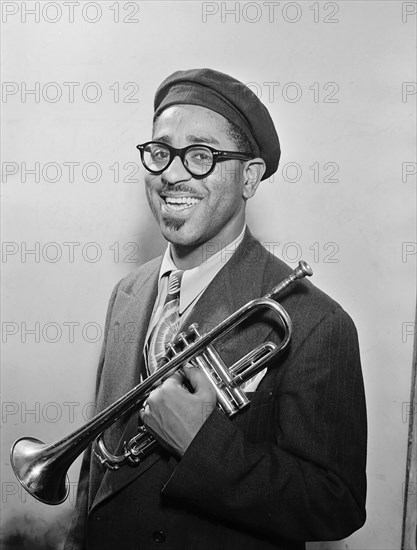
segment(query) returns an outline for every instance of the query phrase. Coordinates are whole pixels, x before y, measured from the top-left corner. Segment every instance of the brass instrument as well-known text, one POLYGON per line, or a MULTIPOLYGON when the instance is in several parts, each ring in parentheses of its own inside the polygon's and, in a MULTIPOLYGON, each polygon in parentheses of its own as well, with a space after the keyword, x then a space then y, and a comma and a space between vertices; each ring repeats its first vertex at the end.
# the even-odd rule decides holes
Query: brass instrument
POLYGON ((117 456, 110 453, 105 447, 102 436, 105 430, 122 416, 143 404, 152 390, 188 362, 199 366, 205 373, 216 392, 218 406, 230 417, 249 404, 249 399, 240 386, 261 371, 266 363, 287 348, 292 334, 292 323, 287 311, 274 300, 295 280, 312 275, 312 270, 306 262, 301 261, 296 269, 264 297, 250 301, 203 336, 199 334, 197 325, 191 325, 187 332, 181 333, 167 346, 167 354, 160 362, 155 372, 97 415, 85 425, 56 443, 48 445, 35 438, 21 438, 14 443, 11 452, 11 463, 16 477, 26 491, 43 503, 54 505, 62 503, 68 497, 69 487, 67 471, 76 458, 92 443, 98 438, 93 451, 102 464, 111 469, 117 469, 123 464, 138 464, 151 450, 157 442, 143 425, 131 440, 124 444, 123 454, 117 456), (284 337, 279 345, 272 342, 265 342, 244 356, 228 369, 212 344, 226 335, 234 328, 260 310, 271 310, 280 320, 284 329, 284 337))

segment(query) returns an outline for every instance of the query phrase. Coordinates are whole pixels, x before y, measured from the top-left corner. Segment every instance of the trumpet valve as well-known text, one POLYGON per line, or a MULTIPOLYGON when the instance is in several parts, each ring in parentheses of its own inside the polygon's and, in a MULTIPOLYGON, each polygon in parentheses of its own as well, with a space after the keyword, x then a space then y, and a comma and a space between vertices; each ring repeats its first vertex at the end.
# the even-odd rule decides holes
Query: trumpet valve
POLYGON ((183 331, 176 335, 172 342, 168 343, 166 347, 166 353, 169 359, 177 355, 185 349, 193 344, 200 336, 197 330, 197 324, 195 323, 189 327, 187 331, 183 331))
POLYGON ((198 330, 198 324, 196 323, 194 323, 189 326, 188 330, 194 334, 197 338, 196 339, 201 337, 201 336, 198 330))

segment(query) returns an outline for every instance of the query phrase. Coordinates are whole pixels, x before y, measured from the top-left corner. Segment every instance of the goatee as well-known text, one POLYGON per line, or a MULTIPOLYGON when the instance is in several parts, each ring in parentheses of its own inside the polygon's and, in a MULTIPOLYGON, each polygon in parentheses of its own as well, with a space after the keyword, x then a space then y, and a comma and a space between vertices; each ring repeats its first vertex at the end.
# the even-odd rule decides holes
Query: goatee
POLYGON ((175 231, 177 231, 182 228, 185 222, 185 220, 178 219, 166 217, 163 217, 163 222, 166 227, 175 231))

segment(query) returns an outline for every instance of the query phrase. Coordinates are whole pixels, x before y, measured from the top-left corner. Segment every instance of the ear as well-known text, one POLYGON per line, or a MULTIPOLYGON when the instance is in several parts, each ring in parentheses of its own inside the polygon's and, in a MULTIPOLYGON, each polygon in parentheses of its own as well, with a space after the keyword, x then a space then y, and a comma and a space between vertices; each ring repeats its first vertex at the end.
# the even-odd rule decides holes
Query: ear
POLYGON ((253 197, 264 174, 266 169, 266 165, 263 159, 259 158, 255 158, 245 163, 243 170, 243 178, 244 184, 242 193, 244 198, 247 199, 253 197))

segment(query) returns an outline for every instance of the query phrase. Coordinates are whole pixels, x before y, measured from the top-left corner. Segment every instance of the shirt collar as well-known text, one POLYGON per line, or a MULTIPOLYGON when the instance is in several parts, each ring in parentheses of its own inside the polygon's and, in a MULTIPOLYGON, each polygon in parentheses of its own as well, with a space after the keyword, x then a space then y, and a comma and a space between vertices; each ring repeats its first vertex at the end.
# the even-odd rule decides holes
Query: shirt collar
MULTIPOLYGON (((204 290, 222 268, 230 259, 243 239, 246 228, 246 224, 239 235, 229 244, 225 246, 221 246, 219 250, 198 266, 192 269, 186 270, 184 272, 181 285, 179 312, 181 315, 187 308, 204 290)), ((163 257, 159 275, 159 290, 161 287, 161 282, 164 276, 170 272, 178 269, 171 257, 171 245, 169 243, 163 257)))

